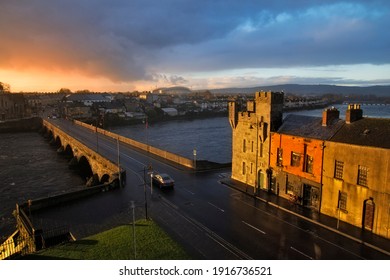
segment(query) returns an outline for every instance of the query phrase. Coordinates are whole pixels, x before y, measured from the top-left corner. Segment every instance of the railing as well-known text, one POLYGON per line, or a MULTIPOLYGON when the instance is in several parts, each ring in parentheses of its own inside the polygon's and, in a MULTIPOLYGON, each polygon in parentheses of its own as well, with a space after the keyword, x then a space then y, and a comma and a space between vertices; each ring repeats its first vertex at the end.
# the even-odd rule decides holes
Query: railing
POLYGON ((32 238, 24 236, 20 234, 19 230, 17 230, 4 242, 0 245, 0 260, 16 258, 18 256, 29 254, 34 252, 35 250, 36 249, 32 246, 28 246, 33 242, 32 238))

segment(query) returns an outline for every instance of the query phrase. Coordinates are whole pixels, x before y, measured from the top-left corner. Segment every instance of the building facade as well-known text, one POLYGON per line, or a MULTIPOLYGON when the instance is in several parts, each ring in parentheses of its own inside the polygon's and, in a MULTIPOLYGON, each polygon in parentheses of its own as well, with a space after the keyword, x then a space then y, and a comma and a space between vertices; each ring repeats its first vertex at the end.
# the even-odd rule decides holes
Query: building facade
POLYGON ((339 128, 345 123, 339 119, 339 111, 336 109, 328 109, 323 111, 323 117, 315 117, 295 115, 289 115, 283 120, 283 124, 277 132, 271 133, 271 142, 270 167, 276 187, 278 195, 291 200, 305 207, 320 211, 321 198, 324 149, 324 141, 330 139, 339 128))
POLYGON ((23 94, 18 94, 0 93, 0 120, 18 119, 21 118, 25 117, 27 114, 27 103, 24 98, 23 94))
POLYGON ((270 155, 270 134, 278 129, 282 123, 284 93, 256 92, 254 100, 247 101, 247 111, 241 111, 236 101, 229 101, 229 119, 232 130, 232 179, 245 183, 252 188, 255 193, 261 189, 275 192, 269 167, 270 155))
POLYGON ((253 101, 248 101, 246 111, 241 111, 236 101, 229 101, 229 119, 232 130, 232 179, 246 184, 248 193, 252 188, 254 194, 265 190, 287 199, 294 199, 295 203, 335 218, 338 222, 342 221, 372 232, 386 238, 390 237, 390 119, 364 118, 360 105, 349 105, 344 121, 339 118, 340 112, 334 108, 324 110, 322 117, 299 116, 291 114, 282 120, 283 93, 257 92, 253 101))
POLYGON ((323 187, 321 212, 330 216, 335 217, 340 220, 390 239, 390 119, 362 118, 362 111, 359 106, 350 105, 346 115, 346 123, 330 140, 325 143, 324 159, 323 187))

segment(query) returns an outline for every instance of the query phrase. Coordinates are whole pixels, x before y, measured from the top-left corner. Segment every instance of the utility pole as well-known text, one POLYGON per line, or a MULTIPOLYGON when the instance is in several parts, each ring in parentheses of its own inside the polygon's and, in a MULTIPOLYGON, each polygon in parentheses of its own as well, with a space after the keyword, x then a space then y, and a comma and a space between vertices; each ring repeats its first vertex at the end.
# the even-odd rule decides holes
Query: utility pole
POLYGON ((197 151, 195 147, 193 150, 193 154, 194 160, 192 161, 194 161, 193 165, 195 172, 196 170, 196 161, 197 151))
POLYGON ((135 206, 134 201, 131 201, 132 215, 132 220, 133 236, 133 245, 134 255, 134 259, 136 259, 136 242, 135 225, 135 206))
POLYGON ((119 142, 119 136, 117 139, 117 155, 118 171, 119 187, 122 187, 121 170, 120 163, 120 157, 119 142))
POLYGON ((144 167, 144 196, 145 212, 145 216, 147 220, 148 218, 147 205, 147 201, 146 186, 146 167, 144 167))

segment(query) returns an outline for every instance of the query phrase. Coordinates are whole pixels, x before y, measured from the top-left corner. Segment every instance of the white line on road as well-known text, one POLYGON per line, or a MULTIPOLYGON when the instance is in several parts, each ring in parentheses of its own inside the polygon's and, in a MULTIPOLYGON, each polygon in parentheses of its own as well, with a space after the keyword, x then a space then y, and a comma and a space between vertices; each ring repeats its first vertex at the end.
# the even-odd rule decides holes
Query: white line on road
POLYGON ((313 258, 309 256, 295 248, 291 246, 290 245, 290 249, 291 249, 299 253, 300 254, 301 254, 306 257, 306 258, 314 260, 313 259, 313 258))
POLYGON ((248 226, 256 230, 257 231, 258 231, 263 234, 265 234, 267 233, 250 224, 244 221, 241 222, 248 226))
POLYGON ((192 195, 195 195, 195 193, 191 191, 186 188, 183 188, 183 189, 192 195))
POLYGON ((209 204, 222 212, 225 212, 225 210, 220 208, 212 203, 208 202, 208 204, 209 204))

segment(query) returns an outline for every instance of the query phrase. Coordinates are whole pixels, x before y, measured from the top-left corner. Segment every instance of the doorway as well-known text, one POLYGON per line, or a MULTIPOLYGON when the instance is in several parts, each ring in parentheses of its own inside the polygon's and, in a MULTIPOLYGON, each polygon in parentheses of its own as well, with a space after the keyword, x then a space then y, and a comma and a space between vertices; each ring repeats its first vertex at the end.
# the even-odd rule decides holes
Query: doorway
POLYGON ((364 202, 363 209, 363 225, 362 225, 365 230, 369 230, 372 231, 373 229, 374 220, 375 210, 375 204, 373 200, 374 199, 370 197, 370 198, 365 200, 364 202))
POLYGON ((314 209, 319 210, 319 206, 320 196, 319 188, 306 184, 304 184, 303 187, 303 206, 314 209))

